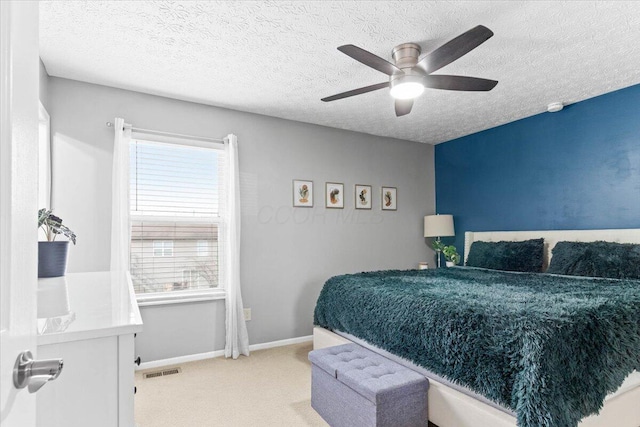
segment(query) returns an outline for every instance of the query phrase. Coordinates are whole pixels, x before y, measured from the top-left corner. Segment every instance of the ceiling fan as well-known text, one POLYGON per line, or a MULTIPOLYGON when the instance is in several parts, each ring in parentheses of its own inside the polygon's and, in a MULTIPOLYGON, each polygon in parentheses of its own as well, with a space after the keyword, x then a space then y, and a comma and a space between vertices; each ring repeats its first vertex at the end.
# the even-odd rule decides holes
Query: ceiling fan
POLYGON ((414 43, 405 43, 397 46, 392 50, 393 64, 380 57, 354 45, 345 45, 338 47, 341 52, 360 62, 389 76, 389 81, 359 88, 320 99, 325 102, 333 101, 385 88, 390 88, 390 94, 395 100, 395 112, 398 117, 409 114, 412 108, 414 99, 422 94, 425 88, 461 91, 488 91, 494 88, 498 82, 493 80, 471 77, 451 75, 432 75, 432 73, 460 58, 493 36, 493 32, 485 26, 478 25, 441 46, 420 59, 421 47, 414 43))

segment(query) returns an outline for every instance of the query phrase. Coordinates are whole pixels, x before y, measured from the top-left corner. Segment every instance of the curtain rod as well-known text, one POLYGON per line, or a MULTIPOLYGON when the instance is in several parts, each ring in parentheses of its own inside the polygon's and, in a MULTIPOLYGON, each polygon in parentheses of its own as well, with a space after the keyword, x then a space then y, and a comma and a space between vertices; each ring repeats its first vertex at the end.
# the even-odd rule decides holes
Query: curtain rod
MULTIPOLYGON (((133 132, 164 136, 174 137, 181 138, 199 140, 204 141, 208 141, 220 143, 224 143, 224 140, 214 138, 198 136, 167 132, 160 131, 147 129, 136 128, 129 124, 125 124, 123 129, 130 128, 133 132)), ((106 125, 108 127, 113 127, 113 122, 107 122, 106 125)))

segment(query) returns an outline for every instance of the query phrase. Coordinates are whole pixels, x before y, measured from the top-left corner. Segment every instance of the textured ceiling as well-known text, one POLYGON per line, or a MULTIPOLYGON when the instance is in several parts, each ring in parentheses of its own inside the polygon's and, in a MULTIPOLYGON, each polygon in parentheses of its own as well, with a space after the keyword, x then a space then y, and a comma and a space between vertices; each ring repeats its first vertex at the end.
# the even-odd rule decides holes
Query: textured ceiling
POLYGON ((77 2, 43 1, 40 7, 40 54, 50 75, 350 130, 428 143, 439 143, 545 111, 548 103, 555 101, 572 103, 640 82, 640 2, 446 1, 355 2, 303 1, 288 2, 102 1, 77 2), (427 90, 416 102, 410 115, 397 118, 387 89, 331 103, 321 103, 320 98, 350 89, 386 81, 388 77, 357 62, 335 49, 341 44, 355 44, 388 60, 393 46, 408 41, 419 43, 425 53, 480 23, 492 29, 495 36, 459 60, 436 73, 466 75, 500 80, 492 92, 479 93, 427 90))

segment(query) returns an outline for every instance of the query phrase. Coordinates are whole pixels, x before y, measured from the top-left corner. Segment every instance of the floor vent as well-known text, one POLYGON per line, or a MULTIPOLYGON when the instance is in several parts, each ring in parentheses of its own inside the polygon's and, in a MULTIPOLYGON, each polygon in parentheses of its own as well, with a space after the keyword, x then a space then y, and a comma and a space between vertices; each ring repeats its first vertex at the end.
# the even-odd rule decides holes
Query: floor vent
POLYGON ((181 368, 171 368, 169 369, 160 371, 156 371, 147 373, 144 374, 144 379, 146 379, 160 377, 164 376, 177 374, 181 372, 181 368))

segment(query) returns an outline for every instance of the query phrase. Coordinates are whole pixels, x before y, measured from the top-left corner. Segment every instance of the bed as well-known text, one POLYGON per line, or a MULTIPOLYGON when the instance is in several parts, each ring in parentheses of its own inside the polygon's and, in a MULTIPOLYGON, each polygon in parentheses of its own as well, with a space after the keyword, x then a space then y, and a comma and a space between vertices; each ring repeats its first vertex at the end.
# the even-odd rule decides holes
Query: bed
MULTIPOLYGON (((499 303, 487 303, 491 310, 498 310, 498 315, 470 315, 475 326, 465 329, 482 333, 461 335, 440 348, 440 359, 420 355, 411 344, 412 337, 421 334, 422 330, 410 330, 409 326, 421 321, 410 304, 405 301, 407 324, 402 323, 402 319, 374 318, 375 327, 363 328, 358 319, 377 302, 373 296, 358 293, 359 304, 346 305, 346 310, 357 310, 358 305, 365 307, 362 312, 354 312, 336 321, 328 309, 315 318, 318 326, 314 331, 314 348, 354 341, 414 368, 430 378, 429 405, 429 420, 441 427, 488 426, 515 426, 518 418, 520 426, 547 425, 576 425, 576 412, 589 413, 597 410, 604 397, 603 387, 609 393, 599 414, 586 417, 580 423, 581 427, 602 427, 607 426, 640 427, 640 374, 633 372, 640 364, 637 348, 640 337, 640 322, 636 314, 640 305, 640 282, 603 279, 573 279, 537 273, 500 273, 478 269, 453 269, 436 272, 408 271, 400 280, 398 271, 390 274, 396 278, 379 277, 369 272, 366 280, 393 283, 402 280, 401 291, 405 292, 413 286, 422 286, 417 282, 428 282, 428 293, 440 295, 429 300, 434 314, 455 299, 454 292, 468 292, 460 282, 466 274, 484 292, 498 296, 499 303), (544 309, 538 309, 536 316, 524 321, 538 322, 532 330, 549 332, 557 329, 565 334, 550 345, 544 341, 527 341, 528 345, 558 348, 556 352, 545 350, 544 357, 527 362, 521 338, 517 346, 496 353, 471 355, 491 348, 491 344, 464 343, 472 335, 482 340, 510 325, 517 331, 517 323, 498 323, 502 320, 500 298, 507 300, 515 296, 499 296, 503 289, 490 282, 503 283, 515 274, 522 283, 515 293, 517 298, 530 294, 532 301, 542 297, 547 282, 553 283, 551 299, 559 298, 560 303, 546 304, 560 311, 563 302, 574 297, 585 301, 569 310, 576 317, 565 325, 566 311, 555 319, 559 324, 548 323, 555 314, 546 315, 544 309), (577 355, 570 361, 571 369, 563 370, 559 358, 565 353, 581 354, 592 345, 573 338, 585 337, 584 328, 594 328, 600 334, 606 334, 607 328, 617 331, 602 341, 614 344, 615 352, 606 347, 597 350, 597 354, 606 354, 615 360, 611 368, 601 369, 608 373, 595 381, 599 373, 588 371, 599 367, 586 365, 577 355), (556 387, 548 372, 537 373, 538 365, 552 365, 555 356, 556 377, 561 377, 568 385, 566 390, 556 387), (517 372, 501 360, 505 354, 512 356, 520 350, 514 364, 528 365, 527 373, 517 372), (446 348, 458 349, 465 360, 455 360, 446 367, 446 348), (384 322, 393 327, 394 333, 381 338, 371 335, 370 330, 388 330, 384 322), (598 326, 590 320, 600 318, 618 323, 610 327, 598 326), (586 404, 575 399, 581 385, 590 387, 585 393, 586 404), (515 386, 534 390, 523 390, 516 401, 508 401, 515 386), (617 304, 611 303, 621 291, 629 293, 617 304), (567 347, 560 351, 565 341, 576 341, 575 348, 567 347), (449 285, 445 290, 435 288, 446 280, 449 285), (578 323, 579 319, 590 319, 586 326, 578 323), (615 335, 623 332, 621 340, 615 335), (579 379, 583 368, 585 377, 579 379), (457 378, 455 369, 461 373, 457 378)), ((543 270, 547 268, 554 246, 562 240, 587 242, 601 240, 628 243, 640 243, 640 230, 548 231, 467 233, 465 237, 465 260, 474 241, 521 241, 534 238, 544 238, 543 270)), ((435 330, 433 337, 443 338, 442 331, 461 331, 460 327, 438 330, 440 323, 421 325, 425 331, 435 330)), ((460 310, 470 310, 488 297, 480 294, 470 299, 472 308, 460 306, 460 310)), ((454 322, 443 316, 441 322, 454 322)), ((345 295, 341 299, 348 302, 350 298, 345 295)))

